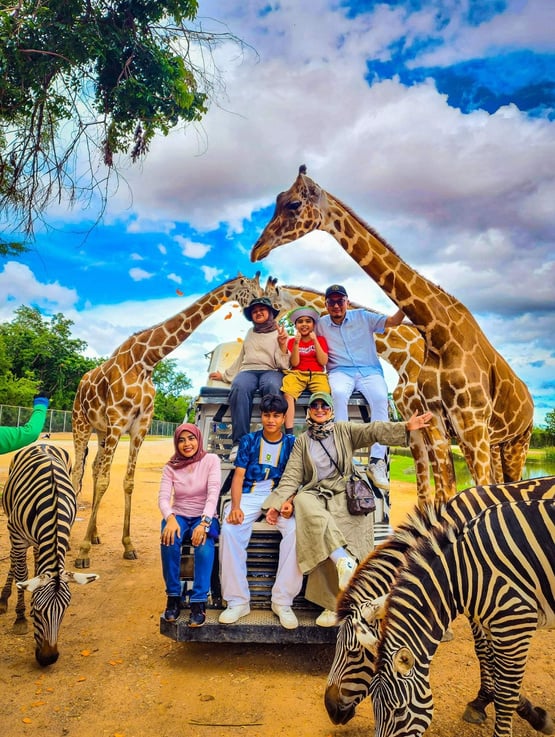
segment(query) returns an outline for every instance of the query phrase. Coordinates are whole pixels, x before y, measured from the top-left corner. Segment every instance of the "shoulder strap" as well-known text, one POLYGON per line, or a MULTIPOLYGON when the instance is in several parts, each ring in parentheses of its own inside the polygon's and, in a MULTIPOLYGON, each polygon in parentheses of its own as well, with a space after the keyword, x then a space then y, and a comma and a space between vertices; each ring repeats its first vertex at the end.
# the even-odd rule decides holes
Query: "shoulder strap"
POLYGON ((344 471, 343 473, 333 458, 330 454, 325 446, 319 438, 317 439, 323 449, 328 456, 331 461, 340 475, 343 475, 344 471))

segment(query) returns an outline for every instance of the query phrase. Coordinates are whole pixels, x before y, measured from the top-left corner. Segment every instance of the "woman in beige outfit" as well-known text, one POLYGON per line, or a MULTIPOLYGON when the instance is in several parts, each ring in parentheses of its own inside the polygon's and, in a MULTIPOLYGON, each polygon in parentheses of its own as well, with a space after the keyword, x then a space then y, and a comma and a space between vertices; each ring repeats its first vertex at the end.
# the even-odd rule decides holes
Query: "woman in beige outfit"
POLYGON ((348 513, 345 496, 346 479, 350 475, 354 451, 377 442, 385 445, 408 446, 408 432, 428 426, 431 416, 429 412, 419 416, 415 413, 406 423, 376 422, 366 423, 334 422, 332 397, 324 392, 317 392, 310 397, 307 415, 307 431, 297 438, 284 473, 279 484, 265 501, 264 506, 280 509, 282 516, 290 516, 294 507, 297 535, 297 559, 302 572, 309 575, 305 596, 325 609, 315 622, 323 627, 335 624, 335 600, 340 588, 345 588, 357 565, 373 548, 373 515, 353 516, 348 513))

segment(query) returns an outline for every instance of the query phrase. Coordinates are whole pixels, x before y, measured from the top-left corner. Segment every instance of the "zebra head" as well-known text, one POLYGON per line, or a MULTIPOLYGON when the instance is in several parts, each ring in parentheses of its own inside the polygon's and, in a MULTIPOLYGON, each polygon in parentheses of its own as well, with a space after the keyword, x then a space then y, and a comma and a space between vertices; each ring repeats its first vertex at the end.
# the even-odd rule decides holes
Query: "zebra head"
POLYGON ((62 571, 61 575, 44 574, 16 584, 19 589, 28 591, 32 594, 31 605, 31 614, 34 622, 35 656, 38 663, 42 666, 47 666, 56 662, 59 656, 57 642, 59 629, 66 610, 71 600, 70 583, 87 584, 99 578, 98 574, 91 573, 87 574, 62 571))
POLYGON ((429 660, 421 658, 419 663, 410 647, 402 646, 386 654, 382 653, 379 659, 377 671, 371 682, 369 690, 373 705, 376 737, 420 737, 431 724, 433 713, 433 703, 429 680, 429 660))
POLYGON ((377 646, 379 635, 379 624, 385 604, 386 595, 371 601, 363 601, 358 604, 351 603, 348 612, 340 622, 339 626, 334 659, 328 677, 324 700, 330 718, 334 724, 346 724, 354 715, 356 706, 369 695, 370 682, 376 671, 377 646))

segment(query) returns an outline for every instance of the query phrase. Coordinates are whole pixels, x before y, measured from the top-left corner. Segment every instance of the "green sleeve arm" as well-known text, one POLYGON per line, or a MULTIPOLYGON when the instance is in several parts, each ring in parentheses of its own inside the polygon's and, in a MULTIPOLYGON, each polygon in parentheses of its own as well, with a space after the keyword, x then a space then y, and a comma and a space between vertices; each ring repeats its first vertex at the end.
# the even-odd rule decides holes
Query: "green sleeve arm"
POLYGON ((2 454, 17 450, 37 440, 44 426, 47 413, 47 406, 41 405, 36 405, 29 420, 25 425, 18 427, 14 427, 0 426, 0 454, 2 454))

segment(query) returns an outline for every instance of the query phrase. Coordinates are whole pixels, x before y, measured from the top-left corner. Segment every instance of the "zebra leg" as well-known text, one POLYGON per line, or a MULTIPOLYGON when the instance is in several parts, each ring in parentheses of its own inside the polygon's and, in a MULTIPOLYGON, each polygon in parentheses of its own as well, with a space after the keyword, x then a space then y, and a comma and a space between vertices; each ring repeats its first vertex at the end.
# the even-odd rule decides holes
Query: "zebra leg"
POLYGON ((537 731, 547 735, 551 735, 555 733, 555 725, 549 713, 540 707, 534 707, 528 699, 521 694, 519 700, 519 704, 515 712, 525 720, 537 731))
POLYGON ((6 613, 8 608, 8 601, 11 595, 14 577, 12 569, 10 567, 6 581, 2 590, 0 594, 0 614, 6 613))
POLYGON ((469 621, 474 641, 474 649, 479 663, 480 673, 480 687, 476 698, 468 703, 465 709, 462 717, 464 721, 474 724, 481 724, 485 721, 487 717, 485 709, 489 704, 493 702, 494 688, 494 678, 490 667, 494 657, 491 646, 481 626, 473 621, 469 621))

